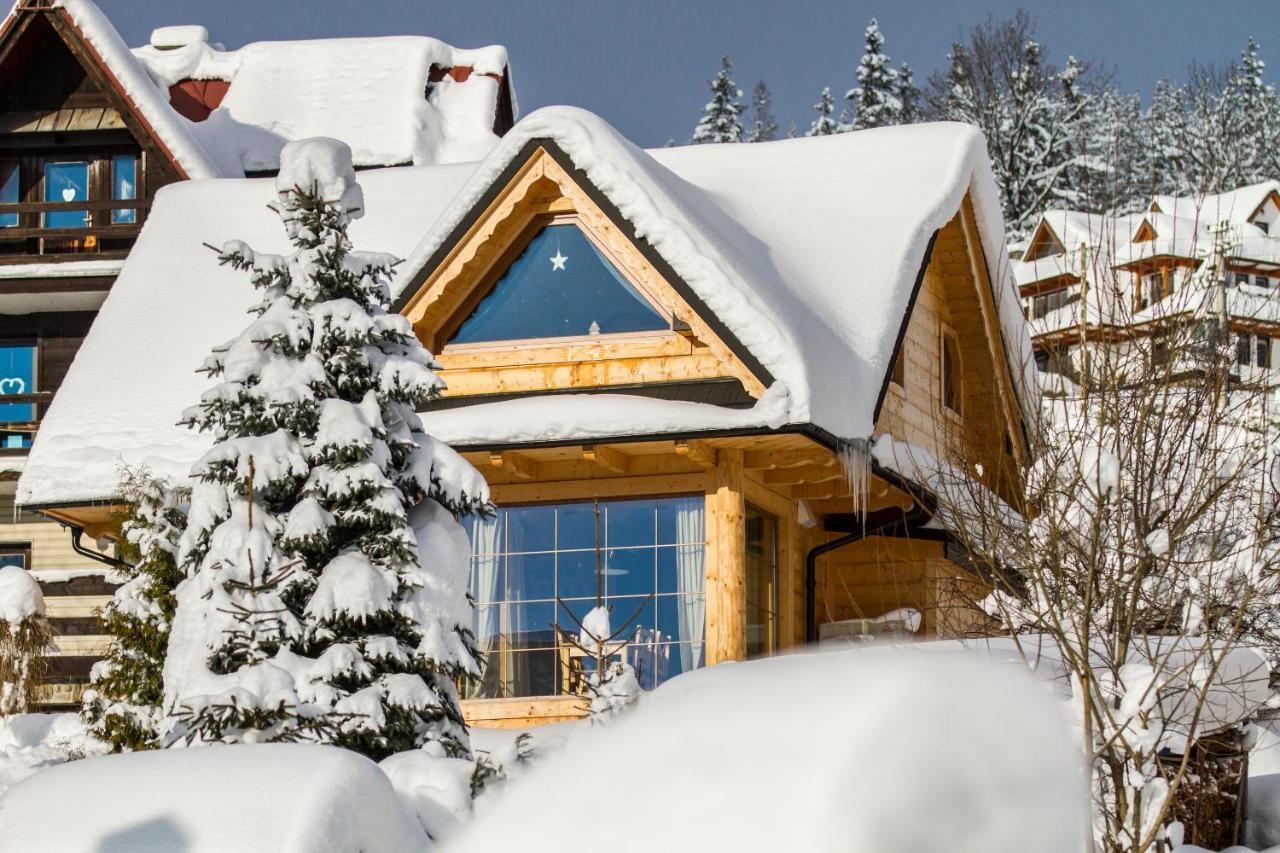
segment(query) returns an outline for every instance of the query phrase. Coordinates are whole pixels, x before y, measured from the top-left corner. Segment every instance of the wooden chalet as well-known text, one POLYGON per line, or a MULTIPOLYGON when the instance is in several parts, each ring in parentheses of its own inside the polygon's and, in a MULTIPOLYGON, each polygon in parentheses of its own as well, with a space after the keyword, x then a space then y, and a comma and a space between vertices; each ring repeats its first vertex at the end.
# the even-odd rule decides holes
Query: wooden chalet
MULTIPOLYGON (((427 431, 458 449, 487 478, 500 511, 494 519, 463 519, 472 538, 476 634, 490 661, 483 680, 465 687, 465 712, 476 726, 517 726, 582 714, 580 663, 560 636, 602 591, 618 622, 635 613, 626 653, 648 687, 692 668, 785 651, 826 636, 851 640, 872 633, 947 637, 983 627, 981 617, 953 599, 958 586, 973 585, 960 545, 934 518, 936 497, 928 463, 958 454, 981 464, 983 486, 1009 498, 1016 494, 1027 455, 1025 425, 1037 402, 1029 346, 1007 262, 994 187, 980 134, 959 125, 926 125, 765 144, 641 151, 589 112, 553 107, 527 116, 484 159, 468 166, 362 171, 367 212, 351 228, 356 246, 399 254, 394 302, 438 360, 449 392, 422 414, 427 431)), ((174 414, 200 395, 205 379, 193 373, 211 346, 238 332, 252 291, 243 277, 201 254, 200 243, 242 238, 264 252, 284 247, 280 224, 264 207, 265 181, 187 183, 162 195, 37 442, 19 488, 23 504, 72 525, 109 534, 120 459, 183 477, 208 440, 173 425, 174 414), (130 406, 112 406, 122 375, 133 378, 130 406), (191 274, 175 282, 162 272, 179 261, 191 274), (123 344, 140 321, 149 333, 123 344)))
POLYGON ((72 539, 48 519, 14 507, 16 484, 38 428, 148 217, 159 189, 186 179, 234 178, 275 172, 275 156, 286 140, 276 119, 286 117, 304 135, 323 134, 349 140, 362 166, 438 162, 482 156, 513 123, 515 107, 503 48, 462 51, 431 38, 340 39, 306 42, 308 54, 286 43, 251 44, 232 52, 210 43, 203 26, 161 27, 146 46, 131 50, 90 0, 21 0, 0 26, 0 399, 0 565, 22 565, 39 573, 59 637, 49 704, 74 703, 91 664, 107 642, 91 612, 114 590, 93 539, 74 527, 72 539), (291 93, 331 91, 339 99, 345 89, 386 91, 387 103, 366 104, 367 110, 319 114, 307 125, 285 115, 291 93), (474 115, 481 126, 460 122, 464 138, 454 139, 437 127, 415 125, 414 98, 431 107, 439 125, 459 126, 458 114, 474 115), (316 62, 317 50, 329 57, 350 62, 316 62), (382 66, 364 59, 371 54, 387 56, 382 66))

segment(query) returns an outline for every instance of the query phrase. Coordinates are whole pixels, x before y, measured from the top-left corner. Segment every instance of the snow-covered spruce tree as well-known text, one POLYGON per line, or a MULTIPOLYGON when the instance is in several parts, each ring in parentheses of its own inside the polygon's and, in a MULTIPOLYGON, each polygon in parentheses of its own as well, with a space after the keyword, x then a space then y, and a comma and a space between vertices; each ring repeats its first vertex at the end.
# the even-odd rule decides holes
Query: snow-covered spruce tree
POLYGON ((905 124, 915 123, 921 120, 921 92, 915 83, 913 69, 905 62, 900 65, 897 74, 897 93, 901 108, 898 123, 905 124))
POLYGON ((178 541, 185 523, 185 493, 142 469, 125 470, 121 492, 125 505, 120 554, 129 577, 103 609, 102 621, 113 642, 105 657, 92 669, 90 690, 85 691, 81 713, 95 737, 111 745, 115 751, 158 748, 163 718, 163 667, 175 606, 174 590, 184 576, 178 565, 178 541))
POLYGON ((362 213, 363 199, 345 143, 312 138, 285 145, 273 204, 294 250, 286 256, 258 253, 237 240, 221 247, 220 262, 248 273, 263 295, 246 330, 213 352, 203 368, 219 380, 185 416, 186 422, 213 435, 215 446, 196 464, 188 523, 181 539, 180 564, 191 576, 180 585, 164 675, 171 743, 306 740, 342 745, 376 759, 424 745, 440 754, 466 757, 470 748, 452 679, 478 672, 466 593, 469 547, 454 514, 488 507, 485 481, 453 451, 424 434, 415 410, 443 389, 433 361, 403 317, 386 311, 392 256, 352 251, 346 229, 362 213))
POLYGON ((818 103, 814 105, 817 115, 805 136, 815 136, 832 135, 839 132, 839 124, 832 116, 834 108, 834 101, 829 87, 823 87, 818 103))
POLYGON ((753 92, 752 110, 753 114, 753 123, 746 141, 751 142, 758 142, 771 141, 777 138, 778 128, 771 111, 771 96, 765 81, 761 80, 756 85, 753 92))
POLYGON ((710 143, 742 142, 744 133, 740 118, 745 109, 741 101, 743 94, 731 78, 732 63, 728 56, 723 56, 721 69, 710 83, 712 94, 711 100, 705 105, 703 116, 695 128, 691 141, 695 144, 710 143))
POLYGON ((873 18, 866 29, 864 37, 864 50, 856 74, 858 85, 846 93, 851 115, 849 126, 840 130, 862 129, 902 123, 902 105, 897 73, 890 65, 890 59, 884 51, 884 37, 879 28, 877 20, 873 18))

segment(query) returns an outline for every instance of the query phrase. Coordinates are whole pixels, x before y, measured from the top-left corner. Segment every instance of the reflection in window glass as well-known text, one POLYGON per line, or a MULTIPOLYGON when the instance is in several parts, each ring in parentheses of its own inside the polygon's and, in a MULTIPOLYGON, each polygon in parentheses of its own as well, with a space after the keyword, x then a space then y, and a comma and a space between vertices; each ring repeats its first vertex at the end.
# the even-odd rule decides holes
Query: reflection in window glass
POLYGON ((625 278, 582 231, 573 225, 550 225, 537 234, 449 342, 459 344, 665 330, 671 325, 625 278))
POLYGON ((702 666, 705 628, 704 565, 705 540, 704 498, 696 496, 639 500, 621 500, 505 508, 491 518, 469 517, 465 521, 473 549, 470 591, 476 602, 473 630, 487 661, 482 679, 464 688, 468 699, 581 693, 581 675, 595 663, 557 639, 556 628, 576 634, 577 624, 556 601, 558 597, 578 620, 595 606, 598 586, 616 629, 635 616, 625 637, 631 641, 624 653, 646 689, 677 674, 702 666))
POLYGON ((777 594, 776 589, 777 567, 777 519, 748 506, 745 519, 746 551, 746 593, 747 597, 746 636, 747 657, 756 657, 769 654, 776 649, 777 617, 777 594))
MULTIPOLYGON (((0 160, 0 203, 13 204, 20 202, 20 187, 18 162, 14 160, 0 160)), ((0 227, 16 227, 19 223, 19 216, 16 212, 0 214, 0 227)))
POLYGON ((0 547, 0 567, 15 566, 24 569, 28 567, 27 553, 25 549, 17 549, 10 547, 0 547))
MULTIPOLYGON (((29 424, 35 420, 35 404, 28 402, 2 402, 5 396, 26 395, 35 393, 35 346, 31 344, 0 345, 0 424, 29 424)), ((0 448, 25 448, 31 445, 31 431, 6 431, 0 425, 0 448)))
MULTIPOLYGON (((47 162, 44 166, 44 200, 50 202, 66 202, 83 201, 87 199, 88 177, 89 164, 83 160, 73 162, 47 162)), ((86 210, 58 210, 45 213, 45 228, 83 228, 87 226, 88 214, 86 210)))
MULTIPOLYGON (((113 156, 112 161, 112 200, 136 200, 136 160, 133 154, 113 156)), ((118 209, 112 211, 112 223, 117 224, 135 223, 137 219, 137 209, 118 209)))

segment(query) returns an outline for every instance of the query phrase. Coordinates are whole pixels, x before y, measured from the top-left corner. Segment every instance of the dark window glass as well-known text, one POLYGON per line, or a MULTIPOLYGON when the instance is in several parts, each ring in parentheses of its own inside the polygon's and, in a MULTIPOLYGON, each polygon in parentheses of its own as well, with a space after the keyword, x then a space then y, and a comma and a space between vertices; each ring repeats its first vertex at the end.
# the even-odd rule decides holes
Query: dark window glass
POLYGON ((777 613, 777 519, 748 506, 745 519, 746 553, 746 650, 748 657, 756 657, 772 653, 776 647, 777 613))
MULTIPOLYGON (((47 162, 44 166, 44 200, 50 202, 71 202, 88 200, 88 178, 89 164, 85 160, 72 162, 47 162)), ((88 212, 83 210, 60 210, 45 212, 44 225, 50 228, 85 228, 88 223, 88 212)))
MULTIPOLYGON (((0 160, 0 203, 13 204, 20 202, 20 186, 18 162, 13 160, 0 160)), ((0 227, 16 227, 19 223, 19 216, 16 212, 0 214, 0 227)))
POLYGON ((948 333, 944 333, 942 339, 942 363, 941 367, 942 401, 945 406, 954 411, 959 412, 961 404, 959 366, 959 359, 957 347, 954 337, 948 333))
POLYGON ((1264 368, 1269 367, 1271 359, 1270 353, 1271 347, 1271 338, 1260 336, 1256 340, 1256 366, 1264 368))
POLYGON ((0 567, 15 566, 21 568, 28 568, 28 559, 26 549, 21 550, 4 548, 0 548, 0 567))
POLYGON ((1265 288, 1269 287, 1269 280, 1267 276, 1263 275, 1255 275, 1254 280, 1255 287, 1265 288))
MULTIPOLYGON (((117 155, 112 158, 112 200, 136 200, 136 160, 133 154, 128 155, 117 155)), ((112 211, 112 222, 118 224, 135 223, 137 219, 137 209, 119 209, 112 211)))
POLYGON ((1237 363, 1241 365, 1249 365, 1251 362, 1251 353, 1250 338, 1246 335, 1241 335, 1237 341, 1237 363))
POLYGON ((537 234, 449 342, 457 344, 667 330, 671 324, 643 297, 599 251, 589 238, 574 225, 550 225, 537 234))

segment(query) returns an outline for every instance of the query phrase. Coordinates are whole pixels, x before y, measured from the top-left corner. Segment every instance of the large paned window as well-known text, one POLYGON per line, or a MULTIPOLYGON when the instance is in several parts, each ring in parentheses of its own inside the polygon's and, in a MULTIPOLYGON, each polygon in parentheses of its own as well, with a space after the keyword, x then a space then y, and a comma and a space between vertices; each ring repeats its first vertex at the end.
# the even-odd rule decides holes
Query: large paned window
MULTIPOLYGON (((76 161, 49 161, 44 164, 44 202, 70 202, 87 200, 89 191, 89 163, 86 159, 76 161)), ((53 228, 85 228, 89 221, 87 210, 60 210, 45 212, 44 227, 53 228)))
MULTIPOLYGON (((0 159, 0 203, 7 204, 15 204, 20 202, 20 172, 18 160, 10 160, 0 159)), ((15 213, 0 213, 0 227, 9 228, 19 226, 19 215, 15 213)))
POLYGON ((777 519, 749 506, 745 518, 746 548, 746 596, 747 600, 746 633, 746 652, 748 657, 758 657, 770 654, 777 649, 777 590, 778 524, 777 519))
POLYGON ((36 348, 34 343, 0 343, 0 448, 15 449, 29 447, 31 443, 31 429, 5 429, 6 426, 29 425, 35 420, 35 405, 31 402, 3 402, 6 397, 34 394, 36 390, 36 348))
POLYGON ((678 674, 703 665, 705 627, 704 562, 705 540, 704 500, 703 496, 608 500, 503 508, 492 518, 470 517, 464 521, 472 542, 471 592, 476 604, 473 629, 487 662, 481 681, 464 687, 468 699, 581 693, 581 673, 595 664, 559 638, 557 629, 576 634, 577 625, 564 608, 580 619, 595 606, 597 591, 611 611, 615 632, 633 614, 639 614, 622 639, 630 641, 623 652, 646 689, 678 674))
POLYGON ((671 329, 671 323, 628 281, 583 231, 573 224, 552 224, 539 231, 448 342, 452 344, 472 344, 505 341, 659 331, 671 329))
MULTIPOLYGON (((136 170, 137 160, 133 154, 112 156, 111 167, 112 200, 136 200, 136 170)), ((112 224, 131 224, 137 222, 137 209, 113 209, 111 216, 112 224)))
POLYGON ((30 545, 0 543, 0 567, 14 566, 25 569, 30 568, 30 545))

